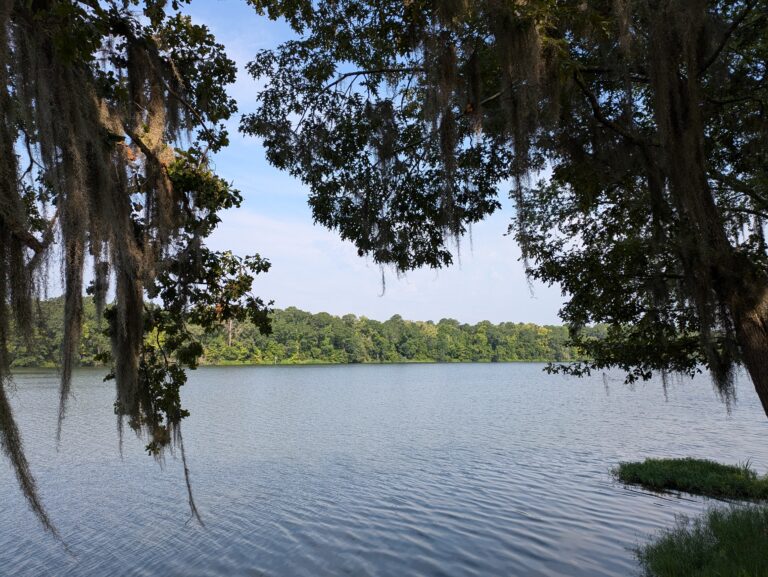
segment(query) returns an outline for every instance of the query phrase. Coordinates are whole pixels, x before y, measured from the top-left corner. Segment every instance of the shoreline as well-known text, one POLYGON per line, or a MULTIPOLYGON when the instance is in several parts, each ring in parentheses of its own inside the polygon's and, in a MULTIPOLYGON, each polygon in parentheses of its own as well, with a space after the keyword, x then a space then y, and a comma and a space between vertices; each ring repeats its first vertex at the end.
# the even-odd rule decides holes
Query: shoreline
MULTIPOLYGON (((562 361, 547 359, 527 359, 525 360, 486 361, 449 361, 419 360, 341 363, 326 361, 283 361, 276 363, 257 362, 251 363, 246 362, 202 363, 194 370, 206 368, 255 367, 265 367, 330 366, 383 366, 406 365, 477 365, 508 364, 512 365, 521 364, 547 364, 551 363, 562 364, 567 364, 584 361, 581 359, 562 361)), ((12 372, 31 370, 57 370, 60 366, 51 364, 44 365, 11 367, 12 372)), ((76 370, 87 369, 108 369, 109 365, 83 365, 76 367, 76 370)))

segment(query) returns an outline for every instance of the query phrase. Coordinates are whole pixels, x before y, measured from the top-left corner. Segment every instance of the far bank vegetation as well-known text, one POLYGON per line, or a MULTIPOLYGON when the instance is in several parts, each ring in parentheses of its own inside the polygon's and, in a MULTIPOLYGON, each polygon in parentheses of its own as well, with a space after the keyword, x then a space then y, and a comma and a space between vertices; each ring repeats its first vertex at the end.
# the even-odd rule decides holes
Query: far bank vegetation
MULTIPOLYGON (((291 307, 272 313, 272 335, 262 335, 250 322, 224 322, 214 334, 206 335, 194 325, 189 329, 198 334, 204 347, 203 364, 213 365, 234 364, 375 363, 418 362, 503 362, 526 361, 569 361, 581 358, 578 350, 568 344, 568 329, 562 326, 543 326, 527 323, 504 322, 495 324, 485 321, 469 325, 452 319, 443 319, 438 322, 405 320, 397 315, 383 322, 349 314, 339 317, 322 312, 314 314, 291 307)), ((40 304, 43 319, 29 342, 16 334, 10 346, 14 367, 55 367, 59 357, 62 337, 61 315, 62 299, 51 299, 40 304)), ((80 366, 97 366, 99 354, 109 350, 109 342, 98 322, 93 302, 86 298, 84 321, 79 352, 80 366)), ((592 328, 596 336, 602 336, 603 328, 592 328)))

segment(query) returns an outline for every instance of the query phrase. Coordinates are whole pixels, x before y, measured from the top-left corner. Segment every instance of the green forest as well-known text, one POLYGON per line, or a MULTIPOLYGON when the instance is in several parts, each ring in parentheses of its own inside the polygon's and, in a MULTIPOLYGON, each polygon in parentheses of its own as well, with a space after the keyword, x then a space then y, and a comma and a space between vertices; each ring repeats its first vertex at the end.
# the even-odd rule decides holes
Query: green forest
MULTIPOLYGON (((527 323, 504 322, 495 324, 485 321, 472 325, 452 319, 443 319, 438 322, 405 320, 397 315, 383 322, 349 314, 339 317, 322 312, 314 314, 291 307, 271 312, 272 335, 263 335, 253 323, 232 321, 224 323, 208 335, 199 327, 191 326, 190 331, 203 343, 204 351, 201 364, 214 365, 237 364, 382 363, 413 362, 500 362, 523 361, 568 361, 582 358, 577 349, 568 343, 568 329, 563 326, 543 326, 527 323)), ((63 299, 57 298, 41 302, 38 324, 31 335, 14 334, 10 348, 12 363, 14 367, 53 367, 59 363, 63 330, 63 299)), ((86 299, 83 329, 79 349, 79 363, 82 367, 99 365, 98 355, 110 349, 109 338, 104 332, 106 323, 98 321, 93 299, 86 299)), ((590 328, 595 337, 604 335, 604 327, 590 328)))

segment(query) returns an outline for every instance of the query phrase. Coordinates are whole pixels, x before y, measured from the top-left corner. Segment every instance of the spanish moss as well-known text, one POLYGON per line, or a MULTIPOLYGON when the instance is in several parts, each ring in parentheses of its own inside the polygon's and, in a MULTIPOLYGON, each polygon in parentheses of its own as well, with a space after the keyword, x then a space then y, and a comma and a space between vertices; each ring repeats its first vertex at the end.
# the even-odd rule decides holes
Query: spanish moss
MULTIPOLYGON (((180 407, 179 388, 185 382, 184 367, 195 368, 201 350, 184 326, 188 314, 196 314, 197 322, 211 326, 227 317, 256 316, 266 328, 265 306, 249 293, 253 272, 265 271, 269 264, 255 256, 244 259, 209 251, 201 240, 218 224, 217 210, 239 204, 239 194, 209 170, 207 154, 224 146, 228 137, 220 122, 234 113, 235 105, 224 90, 234 80, 235 68, 208 31, 179 12, 179 6, 163 1, 79 2, 60 0, 0 0, 0 107, 3 113, 0 137, 0 304, 13 312, 14 325, 25 335, 34 331, 35 303, 47 291, 48 262, 58 244, 64 297, 64 332, 61 350, 57 439, 61 438, 80 343, 85 292, 92 294, 112 341, 112 352, 102 360, 112 363, 119 432, 125 423, 148 442, 147 451, 159 458, 166 448, 182 444, 179 423, 188 413, 180 407), (224 272, 212 277, 207 267, 236 272, 231 286, 224 272), (92 281, 86 286, 86 267, 93 266, 92 281), (155 312, 157 301, 174 314, 155 312), (229 263, 225 269, 213 266, 222 257, 229 263), (199 290, 203 278, 208 285, 205 292, 199 290), (178 267, 179 260, 197 266, 178 267)), ((41 502, 24 454, 6 391, 11 382, 8 353, 9 315, 0 314, 0 438, 27 501, 46 529, 56 532, 41 502)), ((182 458, 192 514, 201 519, 192 497, 183 445, 182 458)))

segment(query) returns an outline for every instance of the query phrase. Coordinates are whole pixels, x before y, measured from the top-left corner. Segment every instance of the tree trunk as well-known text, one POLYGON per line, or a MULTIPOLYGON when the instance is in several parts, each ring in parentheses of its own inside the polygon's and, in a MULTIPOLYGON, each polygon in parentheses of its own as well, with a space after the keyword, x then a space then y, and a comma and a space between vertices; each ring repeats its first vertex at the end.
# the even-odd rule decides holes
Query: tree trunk
POLYGON ((730 241, 721 211, 715 200, 708 178, 708 161, 705 150, 705 121, 702 117, 702 88, 699 76, 700 66, 709 59, 706 19, 706 1, 692 0, 684 3, 672 0, 653 2, 650 73, 654 96, 654 106, 661 147, 656 162, 666 177, 669 194, 677 213, 676 245, 686 281, 686 292, 696 305, 703 347, 716 380, 727 381, 727 375, 734 362, 742 361, 748 372, 768 417, 768 279, 759 264, 748 260, 730 241), (719 331, 726 331, 725 338, 737 341, 738 353, 719 350, 712 344, 719 331))
POLYGON ((768 287, 763 290, 762 297, 755 307, 744 306, 739 301, 735 304, 734 308, 737 337, 742 354, 744 364, 750 376, 767 417, 768 415, 768 287))

